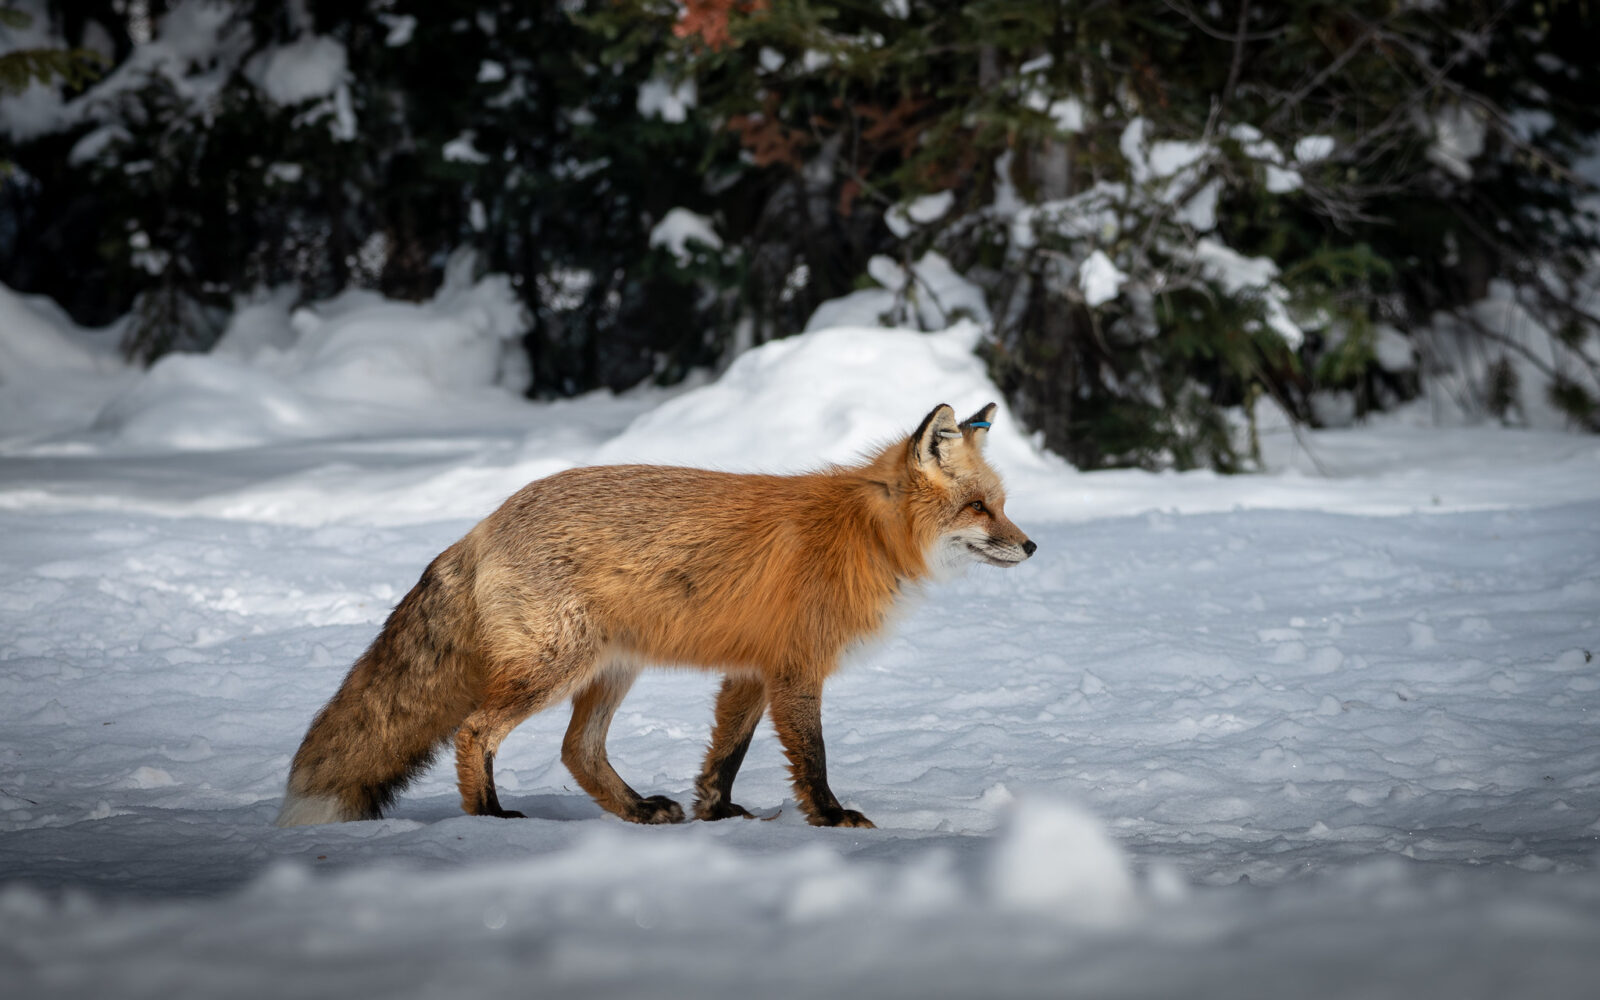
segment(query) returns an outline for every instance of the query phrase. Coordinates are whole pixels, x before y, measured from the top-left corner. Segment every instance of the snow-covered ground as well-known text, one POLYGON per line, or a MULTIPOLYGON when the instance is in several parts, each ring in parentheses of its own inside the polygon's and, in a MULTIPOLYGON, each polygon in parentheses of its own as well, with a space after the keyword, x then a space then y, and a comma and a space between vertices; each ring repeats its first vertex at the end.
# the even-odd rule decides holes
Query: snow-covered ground
MULTIPOLYGON (((764 726, 738 779, 738 801, 773 819, 638 829, 602 813, 557 761, 563 713, 539 715, 509 737, 495 766, 503 801, 523 822, 462 816, 446 757, 382 821, 284 830, 272 826, 289 760, 308 722, 426 562, 524 481, 574 464, 639 459, 780 470, 843 459, 908 428, 937 401, 969 410, 998 397, 970 353, 972 327, 935 334, 827 329, 749 352, 718 378, 688 389, 528 405, 501 360, 497 289, 481 285, 411 311, 359 301, 295 315, 267 300, 231 332, 230 350, 131 373, 107 358, 115 332, 72 331, 48 306, 0 291, 0 975, 7 996, 763 996, 1589 997, 1600 966, 1600 440, 1578 435, 1427 426, 1404 415, 1375 427, 1266 440, 1270 471, 1253 475, 1079 473, 1036 451, 1002 411, 990 447, 1011 488, 1008 511, 1041 546, 1031 562, 932 586, 899 628, 831 682, 823 704, 833 788, 879 830, 813 830, 791 802, 776 741, 764 726)), ((612 760, 638 789, 688 801, 709 726, 713 677, 654 671, 636 685, 612 727, 612 760)))

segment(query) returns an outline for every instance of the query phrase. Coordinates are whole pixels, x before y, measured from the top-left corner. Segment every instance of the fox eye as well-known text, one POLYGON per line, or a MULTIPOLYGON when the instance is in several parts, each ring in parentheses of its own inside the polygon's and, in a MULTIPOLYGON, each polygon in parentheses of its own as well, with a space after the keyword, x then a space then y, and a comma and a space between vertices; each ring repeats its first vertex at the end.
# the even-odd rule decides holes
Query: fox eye
POLYGON ((975 511, 979 513, 987 513, 987 508, 982 500, 975 500, 970 502, 968 506, 975 511))

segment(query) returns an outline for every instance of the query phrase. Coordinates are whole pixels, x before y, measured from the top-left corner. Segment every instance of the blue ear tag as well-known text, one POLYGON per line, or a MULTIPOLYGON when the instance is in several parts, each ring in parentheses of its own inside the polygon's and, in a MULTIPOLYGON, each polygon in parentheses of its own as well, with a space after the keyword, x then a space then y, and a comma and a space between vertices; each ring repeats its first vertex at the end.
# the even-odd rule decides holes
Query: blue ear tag
POLYGON ((991 427, 991 422, 987 421, 971 421, 968 425, 974 428, 980 428, 987 429, 991 427))

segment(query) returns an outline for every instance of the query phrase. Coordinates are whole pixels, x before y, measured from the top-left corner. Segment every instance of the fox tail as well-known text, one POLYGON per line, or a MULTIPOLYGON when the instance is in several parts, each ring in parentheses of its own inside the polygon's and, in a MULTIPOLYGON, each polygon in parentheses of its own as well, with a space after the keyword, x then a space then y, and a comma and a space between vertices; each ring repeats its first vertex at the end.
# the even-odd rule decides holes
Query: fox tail
POLYGON ((391 614, 378 637, 352 667, 338 692, 314 719, 294 758, 277 823, 280 827, 378 818, 397 793, 431 762, 439 748, 475 706, 477 694, 471 655, 471 609, 465 606, 467 587, 456 554, 450 549, 436 559, 391 614))

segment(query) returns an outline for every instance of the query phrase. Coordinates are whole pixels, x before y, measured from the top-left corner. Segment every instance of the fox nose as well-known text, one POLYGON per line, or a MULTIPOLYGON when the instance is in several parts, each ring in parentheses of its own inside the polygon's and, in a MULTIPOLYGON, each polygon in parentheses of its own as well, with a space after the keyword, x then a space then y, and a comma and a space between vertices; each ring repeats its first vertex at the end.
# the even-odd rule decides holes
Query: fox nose
POLYGON ((1037 547, 1036 543, 1031 540, 1024 541, 1022 547, 1026 555, 1031 557, 1032 554, 1036 551, 1037 547))

